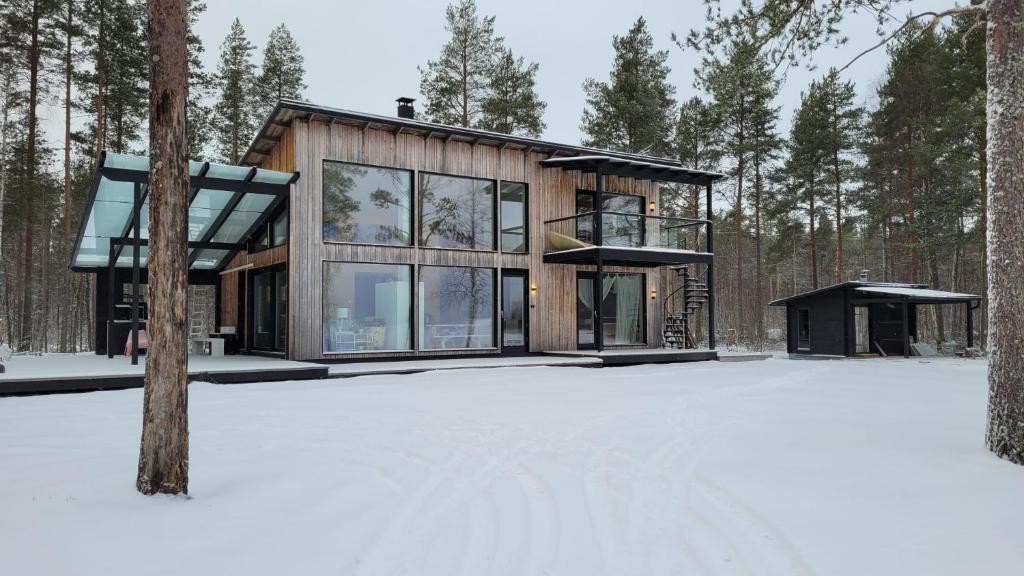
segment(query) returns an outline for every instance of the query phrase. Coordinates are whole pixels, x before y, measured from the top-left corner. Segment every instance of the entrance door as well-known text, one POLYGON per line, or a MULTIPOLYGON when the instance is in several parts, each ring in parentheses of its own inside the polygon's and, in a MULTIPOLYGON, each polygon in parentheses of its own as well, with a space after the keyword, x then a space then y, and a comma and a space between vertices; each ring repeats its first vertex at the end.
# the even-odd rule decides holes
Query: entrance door
POLYGON ((502 353, 525 353, 528 349, 527 345, 528 335, 528 310, 527 275, 525 271, 515 271, 503 270, 502 275, 502 304, 501 308, 502 348, 502 353))
POLYGON ((252 301, 251 344, 253 349, 277 352, 286 351, 287 333, 287 275, 284 268, 273 268, 252 272, 252 301))

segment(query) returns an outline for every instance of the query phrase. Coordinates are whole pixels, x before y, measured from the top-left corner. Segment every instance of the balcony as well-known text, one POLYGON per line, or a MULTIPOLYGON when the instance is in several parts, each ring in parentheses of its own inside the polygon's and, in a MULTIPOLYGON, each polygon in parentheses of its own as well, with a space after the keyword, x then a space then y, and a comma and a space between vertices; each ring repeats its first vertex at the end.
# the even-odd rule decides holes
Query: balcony
POLYGON ((669 264, 708 263, 714 258, 707 248, 707 240, 712 223, 706 220, 603 211, 582 213, 545 222, 544 261, 549 263, 594 264, 599 257, 604 264, 654 267, 669 264))

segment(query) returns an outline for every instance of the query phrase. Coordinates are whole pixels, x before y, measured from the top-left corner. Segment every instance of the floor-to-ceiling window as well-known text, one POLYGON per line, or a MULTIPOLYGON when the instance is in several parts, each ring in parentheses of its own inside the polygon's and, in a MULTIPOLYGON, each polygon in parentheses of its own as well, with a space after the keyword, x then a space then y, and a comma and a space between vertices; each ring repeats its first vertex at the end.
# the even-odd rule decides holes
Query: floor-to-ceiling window
POLYGON ((412 349, 411 327, 412 317, 412 265, 376 264, 344 262, 325 262, 323 272, 323 352, 328 353, 369 351, 403 351, 412 349))
POLYGON ((339 242, 396 245, 412 245, 412 171, 377 167, 325 160, 323 167, 323 240, 329 242, 339 242))
MULTIPOLYGON (((602 209, 605 213, 602 218, 602 245, 609 246, 638 247, 643 245, 643 231, 642 218, 644 197, 606 192, 602 196, 602 209)), ((577 214, 596 211, 595 193, 591 191, 579 190, 576 197, 577 214)), ((594 218, 579 218, 577 222, 577 238, 591 244, 594 240, 594 218)))
POLYGON ((480 250, 495 250, 495 181, 491 180, 426 173, 421 173, 419 193, 420 224, 419 237, 421 246, 440 248, 480 250))
POLYGON ((421 350, 495 348, 495 270, 488 268, 421 266, 419 270, 419 342, 421 350))
POLYGON ((527 248, 527 184, 512 182, 502 182, 500 188, 501 251, 506 252, 525 252, 527 248))
POLYGON ((577 279, 577 335, 579 347, 584 348, 595 345, 595 330, 600 328, 605 346, 619 346, 640 345, 645 343, 644 275, 637 273, 617 273, 605 274, 600 286, 600 294, 595 294, 594 274, 590 273, 579 273, 577 279), (596 310, 600 305, 602 320, 598 326, 596 310))
POLYGON ((282 266, 257 270, 252 275, 252 309, 251 338, 252 348, 260 350, 283 352, 287 347, 287 317, 288 313, 287 278, 286 268, 282 266))

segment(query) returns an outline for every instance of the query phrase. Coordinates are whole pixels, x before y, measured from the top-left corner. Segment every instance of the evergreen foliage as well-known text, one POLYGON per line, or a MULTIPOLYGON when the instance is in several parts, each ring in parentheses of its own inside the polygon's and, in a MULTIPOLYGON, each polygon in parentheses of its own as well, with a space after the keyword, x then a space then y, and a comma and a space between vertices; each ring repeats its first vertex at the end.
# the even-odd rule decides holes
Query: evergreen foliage
POLYGON ((584 145, 629 152, 664 156, 671 153, 671 135, 676 112, 675 89, 668 81, 669 68, 667 64, 668 50, 654 50, 654 40, 647 28, 646 21, 642 16, 632 26, 626 35, 613 37, 615 56, 609 81, 601 82, 589 77, 583 84, 587 102, 580 127, 586 135, 584 145))
POLYGON ((257 128, 255 92, 255 66, 251 59, 256 47, 245 37, 245 31, 239 19, 235 18, 230 31, 221 46, 221 56, 216 75, 218 98, 213 110, 213 131, 217 153, 224 162, 235 164, 240 160, 257 128))
POLYGON ((517 58, 494 31, 495 17, 479 17, 474 0, 463 0, 458 4, 446 7, 446 30, 451 34, 437 60, 428 61, 425 68, 419 68, 421 78, 420 91, 426 100, 426 115, 433 122, 465 127, 473 127, 513 134, 538 136, 545 127, 542 117, 546 106, 535 91, 537 63, 526 63, 522 57, 517 58))
POLYGON ((306 86, 303 81, 304 77, 304 59, 298 45, 285 25, 281 24, 272 30, 264 49, 262 69, 256 83, 256 93, 259 104, 257 115, 258 122, 267 118, 278 101, 283 98, 300 99, 306 86))

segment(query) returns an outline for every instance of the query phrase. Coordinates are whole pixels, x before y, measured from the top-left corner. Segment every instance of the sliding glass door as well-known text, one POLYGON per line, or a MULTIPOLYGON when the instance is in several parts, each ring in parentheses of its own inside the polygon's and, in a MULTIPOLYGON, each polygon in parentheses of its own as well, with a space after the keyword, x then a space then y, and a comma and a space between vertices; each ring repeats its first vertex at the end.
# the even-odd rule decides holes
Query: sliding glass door
POLYGON ((252 349, 277 352, 285 352, 287 344, 287 278, 286 269, 281 267, 266 269, 262 269, 252 273, 252 308, 251 337, 252 349))
POLYGON ((579 272, 577 276, 577 342, 579 349, 592 348, 596 345, 595 330, 601 330, 604 346, 624 346, 641 345, 646 342, 644 294, 643 295, 644 275, 637 273, 619 273, 605 274, 598 291, 594 273, 579 272), (597 316, 598 306, 601 312, 601 319, 599 323, 597 316))

